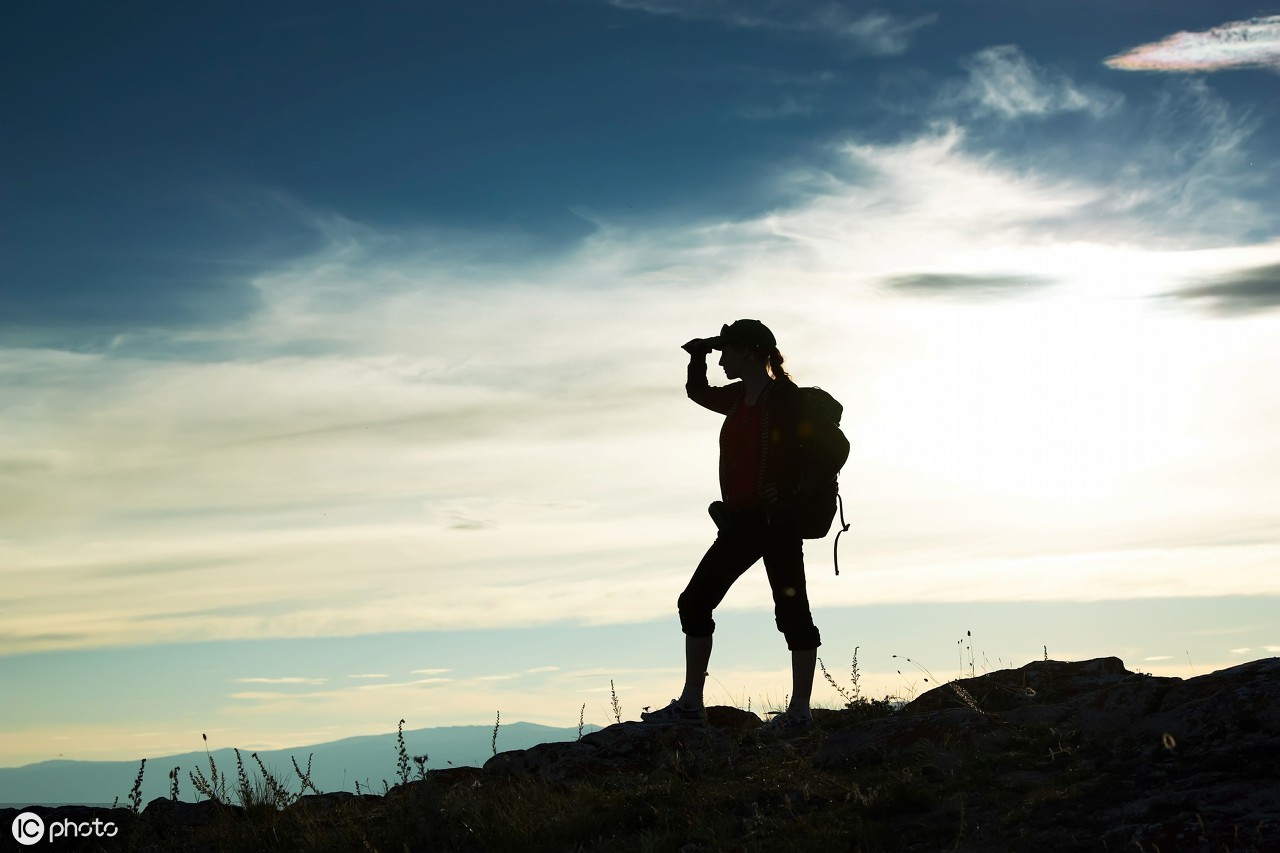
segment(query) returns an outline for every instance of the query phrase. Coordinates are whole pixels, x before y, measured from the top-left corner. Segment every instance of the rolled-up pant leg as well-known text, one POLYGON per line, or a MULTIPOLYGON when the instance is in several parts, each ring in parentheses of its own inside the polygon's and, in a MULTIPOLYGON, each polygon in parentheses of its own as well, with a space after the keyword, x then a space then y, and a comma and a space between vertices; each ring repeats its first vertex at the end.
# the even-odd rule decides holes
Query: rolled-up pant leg
POLYGON ((683 634, 694 637, 711 637, 716 627, 711 613, 721 602, 734 582, 761 557, 761 541, 747 529, 720 533, 706 553, 677 602, 683 634))
POLYGON ((763 538, 762 554, 773 595, 777 628, 785 637, 790 651, 808 651, 820 647, 820 634, 813 621, 808 598, 803 559, 803 541, 797 529, 779 525, 768 528, 763 538))

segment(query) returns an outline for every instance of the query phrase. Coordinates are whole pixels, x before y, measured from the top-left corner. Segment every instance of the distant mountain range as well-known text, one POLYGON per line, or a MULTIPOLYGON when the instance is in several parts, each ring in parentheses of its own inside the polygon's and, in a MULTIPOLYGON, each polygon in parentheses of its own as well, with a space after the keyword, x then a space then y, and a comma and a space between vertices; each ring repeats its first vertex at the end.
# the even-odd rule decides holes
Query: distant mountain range
MULTIPOLYGON (((358 781, 362 789, 382 793, 384 780, 389 786, 399 783, 397 734, 393 732, 281 750, 258 750, 258 754, 272 776, 291 790, 298 791, 299 781, 290 757, 304 770, 311 755, 311 779, 321 792, 354 791, 358 781)), ((117 799, 126 805, 139 768, 140 761, 94 761, 54 760, 13 768, 0 768, 0 807, 11 806, 75 804, 109 805, 117 799)), ((427 770, 458 766, 480 766, 493 754, 493 726, 455 726, 404 731, 404 738, 413 776, 418 770, 411 757, 428 754, 427 770)), ((148 758, 142 788, 142 803, 170 795, 170 771, 179 766, 179 799, 192 802, 201 799, 193 787, 189 773, 198 768, 209 777, 209 754, 202 751, 148 758)), ((540 743, 571 741, 578 737, 578 727, 558 728, 519 722, 500 725, 497 736, 497 751, 525 749, 540 743)), ((237 768, 232 748, 211 750, 219 774, 227 774, 229 792, 236 786, 237 768)), ((250 781, 261 779, 249 750, 240 750, 250 781)), ((584 726, 583 733, 599 730, 597 725, 584 726)))

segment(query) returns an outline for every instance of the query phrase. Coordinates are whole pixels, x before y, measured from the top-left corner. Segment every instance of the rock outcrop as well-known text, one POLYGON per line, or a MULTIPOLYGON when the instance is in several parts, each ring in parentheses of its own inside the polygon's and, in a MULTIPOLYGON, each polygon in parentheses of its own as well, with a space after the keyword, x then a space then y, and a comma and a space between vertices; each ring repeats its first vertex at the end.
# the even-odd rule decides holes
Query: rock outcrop
MULTIPOLYGON (((1045 661, 946 684, 919 697, 895 715, 831 734, 812 754, 815 768, 848 768, 927 755, 929 768, 954 768, 966 762, 990 763, 993 782, 1001 789, 1041 790, 1045 802, 1027 812, 1021 837, 1054 850, 1069 837, 1084 850, 1092 841, 1101 849, 1192 850, 1280 850, 1280 658, 1261 660, 1187 680, 1130 673, 1116 657, 1075 663, 1045 661), (1033 761, 1038 748, 1048 761, 1033 761)), ((1002 805, 998 796, 990 820, 1002 805)))

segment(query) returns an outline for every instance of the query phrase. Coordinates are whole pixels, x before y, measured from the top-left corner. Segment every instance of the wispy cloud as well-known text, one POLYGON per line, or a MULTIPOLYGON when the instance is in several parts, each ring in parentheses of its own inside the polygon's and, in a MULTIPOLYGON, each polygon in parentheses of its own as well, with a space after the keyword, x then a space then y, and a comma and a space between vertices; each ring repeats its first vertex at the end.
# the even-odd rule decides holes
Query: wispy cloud
POLYGON ((910 106, 909 114, 964 128, 964 149, 1043 178, 1056 175, 1072 186, 1095 186, 1101 191, 1087 214, 1063 223, 1086 237, 1108 243, 1124 233, 1148 246, 1205 247, 1231 241, 1264 241, 1280 227, 1280 210, 1273 203, 1278 172, 1259 135, 1262 126, 1258 114, 1223 96, 1202 78, 1168 79, 1128 97, 1103 87, 1078 82, 1065 70, 1037 62, 1012 45, 989 48, 960 61, 966 74, 936 84, 917 81, 897 98, 910 106), (1040 120, 1057 117, 1052 126, 1040 120))
POLYGON ((967 80, 944 91, 944 98, 970 103, 977 109, 1005 118, 1024 116, 1042 117, 1060 113, 1083 112, 1099 117, 1114 113, 1124 100, 1120 94, 1096 87, 1080 87, 1067 74, 1044 67, 1030 59, 1016 45, 1001 45, 985 49, 963 60, 961 64, 968 74, 967 80))
POLYGON ((1205 236, 1229 234, 1237 238, 1262 237, 1272 233, 1277 221, 1274 205, 1257 200, 1257 195, 1274 180, 1274 167, 1249 147, 1258 128, 1258 118, 1231 105, 1203 80, 1172 81, 1161 91, 1153 111, 1144 117, 1137 152, 1123 159, 1124 167, 1113 181, 1119 210, 1158 218, 1174 225, 1182 225, 1184 234, 1205 236))
POLYGON ((378 690, 391 690, 424 686, 434 686, 452 682, 453 679, 447 678, 425 678, 402 682, 362 685, 355 689, 363 691, 378 690))
POLYGON ((1053 279, 1046 276, 1028 275, 929 273, 915 273, 889 276, 883 280, 884 286, 904 292, 931 295, 948 295, 967 299, 1008 298, 1037 291, 1053 283, 1053 279))
POLYGON ((1109 67, 1125 70, 1179 72, 1211 72, 1236 69, 1262 68, 1280 72, 1280 15, 1226 23, 1206 31, 1176 33, 1158 42, 1142 45, 1105 60, 1109 67))
POLYGON ((328 694, 302 694, 266 691, 247 691, 228 694, 227 698, 249 703, 258 702, 276 702, 280 701, 291 702, 299 702, 315 696, 322 696, 328 694))
POLYGON ((239 683, 282 684, 319 685, 324 683, 328 680, 324 678, 286 677, 270 678, 266 677, 249 677, 235 679, 239 683))
POLYGON ((1170 292, 1167 297, 1205 306, 1215 313, 1231 316, 1273 310, 1280 307, 1280 264, 1274 264, 1215 275, 1210 281, 1200 285, 1170 292))
POLYGON ((930 13, 907 21, 879 11, 860 12, 827 0, 798 0, 786 4, 767 0, 609 0, 612 6, 680 18, 714 21, 728 26, 787 30, 841 40, 863 53, 874 55, 894 55, 906 52, 916 31, 937 21, 939 16, 930 13))

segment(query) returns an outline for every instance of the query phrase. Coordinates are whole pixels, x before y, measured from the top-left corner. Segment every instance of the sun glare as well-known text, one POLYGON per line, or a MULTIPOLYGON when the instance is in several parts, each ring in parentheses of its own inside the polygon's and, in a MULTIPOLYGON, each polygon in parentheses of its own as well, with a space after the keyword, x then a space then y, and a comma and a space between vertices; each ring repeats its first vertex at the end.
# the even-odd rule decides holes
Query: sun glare
POLYGON ((1176 453, 1180 429, 1179 394, 1166 360, 1176 356, 1176 342, 1157 317, 1135 300, 1102 298, 1086 289, 1067 289, 1008 304, 957 305, 927 308, 930 318, 916 347, 881 385, 884 410, 876 415, 880 442, 887 442, 900 462, 934 484, 970 498, 999 499, 1021 507, 1064 508, 1122 499, 1126 484, 1156 461, 1176 453))

